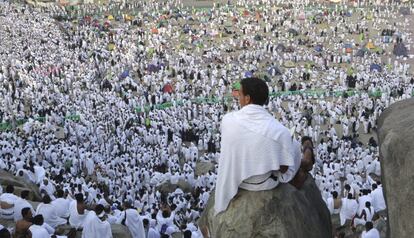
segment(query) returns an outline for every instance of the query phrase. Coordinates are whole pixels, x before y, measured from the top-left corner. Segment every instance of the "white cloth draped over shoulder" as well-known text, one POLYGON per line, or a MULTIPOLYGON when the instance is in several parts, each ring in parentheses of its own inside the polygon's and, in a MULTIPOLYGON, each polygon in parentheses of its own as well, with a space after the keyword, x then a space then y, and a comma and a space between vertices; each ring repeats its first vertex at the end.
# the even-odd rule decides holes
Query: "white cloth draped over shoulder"
POLYGON ((126 211, 123 211, 119 217, 118 221, 115 223, 121 224, 122 220, 126 217, 125 224, 131 233, 132 237, 135 238, 145 237, 145 232, 143 224, 143 220, 136 209, 126 209, 126 211))
POLYGON ((84 224, 82 234, 82 238, 113 238, 112 234, 111 227, 108 221, 103 221, 98 217, 94 211, 90 211, 86 217, 84 221, 84 224))
POLYGON ((215 210, 216 214, 226 210, 229 203, 236 194, 239 186, 243 181, 253 176, 262 175, 272 171, 278 171, 281 165, 294 166, 294 158, 297 154, 295 150, 294 142, 288 129, 280 123, 262 106, 249 104, 238 111, 229 113, 224 116, 222 121, 221 128, 222 135, 221 150, 215 196, 215 210))

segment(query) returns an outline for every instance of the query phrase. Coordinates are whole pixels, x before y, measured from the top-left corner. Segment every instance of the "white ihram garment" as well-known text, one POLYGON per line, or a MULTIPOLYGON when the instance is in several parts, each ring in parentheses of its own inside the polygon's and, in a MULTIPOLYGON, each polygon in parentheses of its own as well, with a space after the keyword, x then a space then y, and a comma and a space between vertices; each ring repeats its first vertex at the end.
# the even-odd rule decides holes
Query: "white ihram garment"
MULTIPOLYGON (((282 125, 267 112, 262 106, 249 104, 238 111, 227 114, 223 117, 221 128, 222 133, 221 150, 215 196, 215 210, 216 214, 226 210, 228 205, 237 192, 239 186, 246 180, 254 176, 259 176, 278 171, 281 165, 294 166, 294 151, 293 140, 288 129, 282 125)), ((278 185, 270 182, 274 179, 268 179, 269 187, 261 190, 271 189, 278 185)))

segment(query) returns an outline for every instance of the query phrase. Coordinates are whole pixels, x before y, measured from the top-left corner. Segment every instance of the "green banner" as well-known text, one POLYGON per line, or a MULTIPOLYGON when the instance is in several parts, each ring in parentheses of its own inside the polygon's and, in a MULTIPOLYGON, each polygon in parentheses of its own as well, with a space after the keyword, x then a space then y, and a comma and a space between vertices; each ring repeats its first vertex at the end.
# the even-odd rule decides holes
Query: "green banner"
MULTIPOLYGON (((366 93, 371 97, 382 97, 382 92, 378 90, 374 92, 370 92, 355 90, 339 90, 335 91, 325 90, 305 90, 303 91, 283 91, 272 93, 270 93, 270 97, 280 97, 292 95, 316 96, 320 97, 321 96, 330 97, 351 96, 366 93)), ((191 99, 191 102, 199 104, 203 103, 207 103, 214 104, 212 103, 227 102, 232 100, 233 96, 226 96, 221 100, 217 98, 199 98, 191 99)), ((144 111, 147 112, 153 109, 159 109, 163 110, 173 106, 173 102, 165 102, 167 103, 157 104, 152 106, 148 105, 144 107, 144 111)), ((178 106, 183 104, 183 101, 179 101, 175 103, 178 106)), ((139 113, 142 112, 141 108, 134 109, 139 113)), ((233 86, 237 91, 237 82, 233 86)), ((414 90, 411 95, 414 96, 414 90)))
MULTIPOLYGON (((13 127, 12 123, 8 122, 2 122, 4 123, 0 123, 0 131, 9 131, 13 129, 13 127)), ((70 115, 65 117, 65 120, 70 120, 76 122, 78 122, 80 119, 80 115, 70 115)), ((16 125, 17 127, 22 125, 26 123, 30 119, 17 119, 16 121, 16 125)), ((35 117, 37 118, 32 118, 36 121, 42 122, 43 124, 46 120, 46 117, 35 117)))

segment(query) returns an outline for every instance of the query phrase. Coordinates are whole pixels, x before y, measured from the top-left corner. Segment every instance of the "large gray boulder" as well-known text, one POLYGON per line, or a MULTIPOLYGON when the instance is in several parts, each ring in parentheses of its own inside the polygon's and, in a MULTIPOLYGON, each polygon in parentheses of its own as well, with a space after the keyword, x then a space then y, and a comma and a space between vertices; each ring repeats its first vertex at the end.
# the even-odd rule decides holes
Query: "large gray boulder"
POLYGON ((296 238, 300 237, 315 238, 328 238, 332 237, 331 217, 325 203, 322 199, 320 192, 311 176, 308 176, 304 186, 299 190, 289 184, 282 184, 273 190, 254 192, 240 189, 226 211, 214 217, 214 191, 211 195, 206 208, 199 222, 201 228, 207 226, 211 236, 217 238, 237 238, 241 237, 258 238, 272 238, 276 237, 281 238, 296 238))
POLYGON ((414 224, 411 219, 414 215, 414 199, 414 192, 413 186, 414 176, 414 99, 409 99, 394 104, 385 110, 381 115, 378 121, 378 136, 380 148, 380 155, 383 187, 388 213, 388 237, 411 237, 414 232, 414 224))
POLYGON ((172 193, 178 188, 180 188, 183 192, 187 193, 191 193, 193 190, 193 189, 190 184, 186 181, 180 178, 177 184, 173 184, 169 181, 167 181, 156 187, 157 190, 161 193, 166 195, 170 193, 172 193))
POLYGON ((3 188, 3 192, 7 185, 13 185, 15 189, 14 194, 20 197, 20 195, 21 191, 25 190, 29 190, 30 192, 29 199, 35 201, 40 201, 41 199, 40 193, 37 185, 27 181, 20 177, 12 175, 12 174, 6 171, 2 170, 0 170, 0 184, 3 188))
POLYGON ((196 164, 195 170, 195 174, 197 177, 207 173, 211 171, 214 171, 215 166, 214 164, 210 162, 206 162, 198 161, 196 164))

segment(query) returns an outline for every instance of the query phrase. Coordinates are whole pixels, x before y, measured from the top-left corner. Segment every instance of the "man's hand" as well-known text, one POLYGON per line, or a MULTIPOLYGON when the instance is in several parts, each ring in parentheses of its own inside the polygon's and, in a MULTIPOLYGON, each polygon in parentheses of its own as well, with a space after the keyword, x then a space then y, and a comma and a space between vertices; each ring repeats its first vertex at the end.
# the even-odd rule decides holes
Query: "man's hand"
POLYGON ((279 169, 279 170, 281 173, 285 173, 288 169, 288 166, 284 165, 281 165, 279 169))

